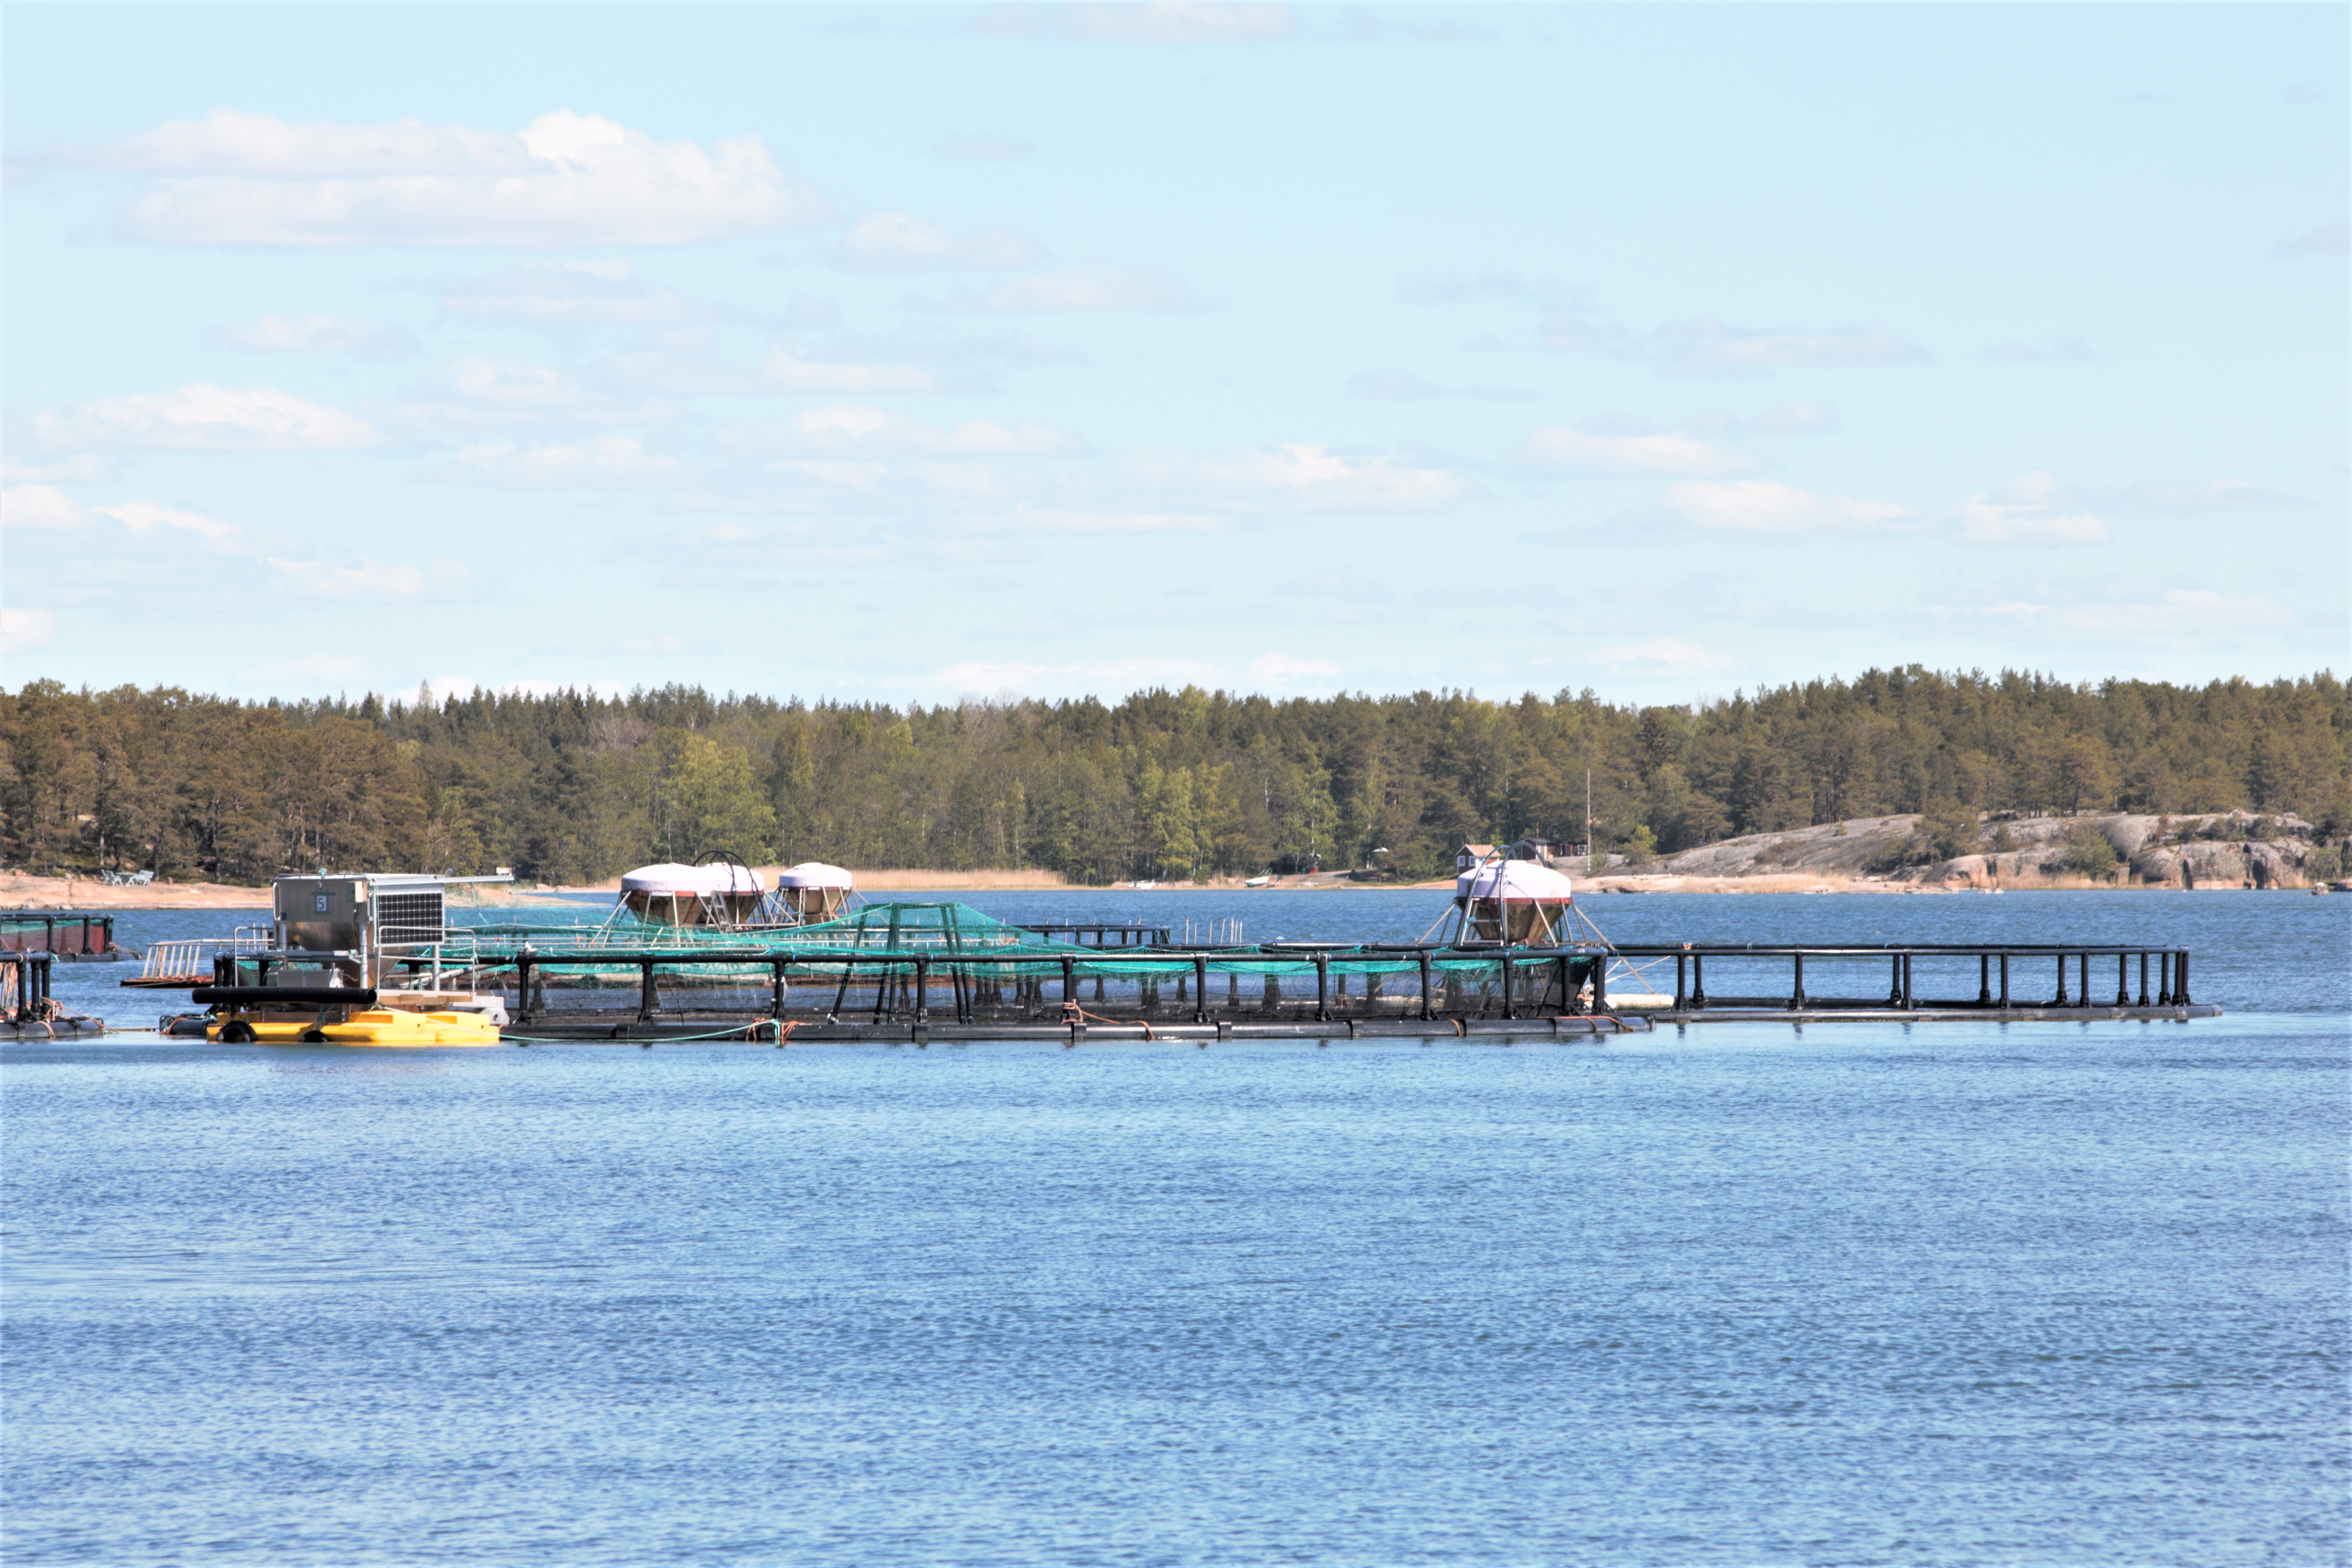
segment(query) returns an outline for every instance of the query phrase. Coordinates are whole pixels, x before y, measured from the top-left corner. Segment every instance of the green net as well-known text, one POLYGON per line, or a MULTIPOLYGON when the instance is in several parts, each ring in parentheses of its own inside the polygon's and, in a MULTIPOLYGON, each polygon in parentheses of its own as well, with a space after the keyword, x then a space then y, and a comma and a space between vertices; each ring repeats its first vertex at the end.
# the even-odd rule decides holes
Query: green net
MULTIPOLYGON (((796 967, 822 964, 828 956, 896 955, 1061 971, 1066 960, 1081 977, 1167 977, 1172 954, 1200 955, 1211 973, 1293 976, 1316 973, 1318 954, 1309 948, 1288 952, 1254 946, 1225 948, 1105 948, 1049 938, 959 902, 873 902, 830 921, 787 927, 726 929, 639 922, 624 912, 599 921, 498 921, 453 929, 448 962, 508 963, 530 949, 535 963, 553 974, 594 964, 563 964, 562 957, 630 959, 674 953, 682 959, 742 953, 742 965, 707 963, 694 966, 713 979, 739 971, 748 976, 789 957, 796 967)), ((1411 952, 1384 952, 1336 944, 1321 944, 1324 972, 1335 975, 1418 971, 1423 956, 1411 952)), ((1426 956, 1432 970, 1485 969, 1492 957, 1433 952, 1426 956)))

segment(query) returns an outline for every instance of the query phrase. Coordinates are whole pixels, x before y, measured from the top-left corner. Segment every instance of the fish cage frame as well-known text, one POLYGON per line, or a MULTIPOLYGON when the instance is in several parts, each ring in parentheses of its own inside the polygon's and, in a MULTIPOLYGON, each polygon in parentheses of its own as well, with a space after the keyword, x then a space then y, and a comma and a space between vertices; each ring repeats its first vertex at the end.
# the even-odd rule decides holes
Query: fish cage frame
MULTIPOLYGON (((667 927, 661 943, 624 946, 604 926, 473 927, 460 954, 438 949, 394 958, 417 989, 452 987, 506 997, 513 1038, 794 1037, 799 1038, 1014 1037, 1039 1033, 1110 1032, 1323 1035, 1607 1031, 1706 1021, 2208 1016, 2220 1010, 2190 1000, 2189 950, 2168 944, 1901 944, 1313 942, 1242 944, 1108 943, 1066 925, 1067 942, 955 903, 872 904, 831 923, 749 933, 667 927), (1707 995, 1707 961, 1718 966, 1788 965, 1789 984, 1758 994, 1707 995), (1937 1000, 1922 995, 1916 965, 1977 959, 1977 995, 1937 1000), (1887 965, 1885 994, 1821 995, 1822 966, 1874 962, 1887 965), (2056 964, 2054 996, 2026 1001, 2015 981, 2038 961, 2056 964), (2092 962, 2116 960, 2115 1001, 2093 996, 2092 962), (1670 994, 1650 981, 1671 961, 1675 979, 1670 994)), ((220 955, 215 985, 265 992, 278 955, 220 955)))

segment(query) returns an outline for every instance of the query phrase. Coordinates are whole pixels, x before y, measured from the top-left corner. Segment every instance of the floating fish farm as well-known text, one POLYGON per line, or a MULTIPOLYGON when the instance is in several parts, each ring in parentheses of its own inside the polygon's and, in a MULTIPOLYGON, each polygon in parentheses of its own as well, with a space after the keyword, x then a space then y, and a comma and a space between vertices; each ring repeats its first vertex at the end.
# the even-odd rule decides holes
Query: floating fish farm
POLYGON ((220 953, 199 1004, 364 1006, 379 990, 408 999, 447 993, 497 1006, 509 1043, 730 1039, 774 1043, 1045 1038, 1065 1041, 1284 1038, 1586 1037, 1712 1021, 2184 1018, 2220 1011, 2191 1001, 2187 952, 2149 946, 1626 944, 1562 940, 1547 925, 1530 941, 1507 941, 1508 921, 1488 941, 1465 919, 1451 941, 1406 943, 1283 942, 1202 944, 1171 942, 1168 928, 1114 924, 1022 926, 954 902, 885 902, 812 923, 774 926, 509 923, 456 926, 383 955, 367 990, 287 987, 289 953, 220 953))

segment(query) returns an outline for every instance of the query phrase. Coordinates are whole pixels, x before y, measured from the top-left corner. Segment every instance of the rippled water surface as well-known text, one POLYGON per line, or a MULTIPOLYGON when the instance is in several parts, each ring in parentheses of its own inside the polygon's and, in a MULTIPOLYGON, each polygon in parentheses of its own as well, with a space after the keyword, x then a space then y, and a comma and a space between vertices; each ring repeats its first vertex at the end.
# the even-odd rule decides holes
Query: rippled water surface
MULTIPOLYGON (((2146 940, 2194 948, 2198 994, 2231 1012, 2197 1024, 1713 1026, 1590 1044, 1419 1043, 580 1047, 393 1053, 157 1040, 1 1045, 1 1543, 10 1563, 2295 1563, 2347 1560, 2347 899, 2189 895, 1593 900, 1594 918, 1622 940, 2146 940)), ((972 896, 1013 918, 1244 918, 1248 937, 1418 935, 1442 896, 1327 893, 1297 896, 972 896)), ((82 1010, 147 1020, 158 1005, 91 964, 60 971, 60 994, 82 1010)), ((237 916, 127 915, 126 941, 225 930, 237 916)))

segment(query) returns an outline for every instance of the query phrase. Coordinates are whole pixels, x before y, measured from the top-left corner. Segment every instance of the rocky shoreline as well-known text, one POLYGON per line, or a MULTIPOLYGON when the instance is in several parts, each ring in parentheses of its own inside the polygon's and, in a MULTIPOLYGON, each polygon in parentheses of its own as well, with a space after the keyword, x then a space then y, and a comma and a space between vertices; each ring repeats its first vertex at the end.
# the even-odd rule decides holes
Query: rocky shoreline
POLYGON ((2342 878, 2338 848, 2323 841, 2313 825, 2293 815, 2263 816, 2241 811, 2174 816, 2130 814, 1980 819, 1973 851, 1943 857, 1925 847, 1926 819, 1917 813, 1854 820, 1718 841, 1596 879, 1603 891, 1615 880, 1645 884, 1645 890, 1667 890, 1659 884, 1798 879, 1853 891, 1917 891, 2011 888, 2299 889, 2342 878), (2105 841, 2113 861, 2112 869, 2086 869, 2078 847, 2085 828, 2105 841))
MULTIPOLYGON (((1637 865, 1616 854, 1596 877, 1581 862, 1565 865, 1579 893, 1923 893, 2057 889, 2295 889, 2332 884, 2352 892, 2343 850, 2300 816, 2236 812, 2171 816, 2127 814, 1979 819, 1974 850, 1943 857, 1927 848, 1928 820, 1916 813, 1864 818, 1721 840, 1637 865), (2104 839, 2113 866, 2095 871, 2082 865, 2084 830, 2104 839)), ((0 907, 28 909, 268 909, 268 889, 209 883, 153 883, 134 888, 71 878, 0 872, 0 907)), ((861 872, 868 890, 1050 889, 1040 873, 861 872)), ((1362 881, 1333 873, 1276 880, 1265 890, 1419 888, 1452 891, 1452 879, 1409 884, 1362 881)), ((552 893, 611 889, 609 882, 597 889, 483 888, 483 904, 562 903, 552 893)), ((1120 891, 1244 891, 1238 879, 1199 883, 1114 884, 1120 891)))

